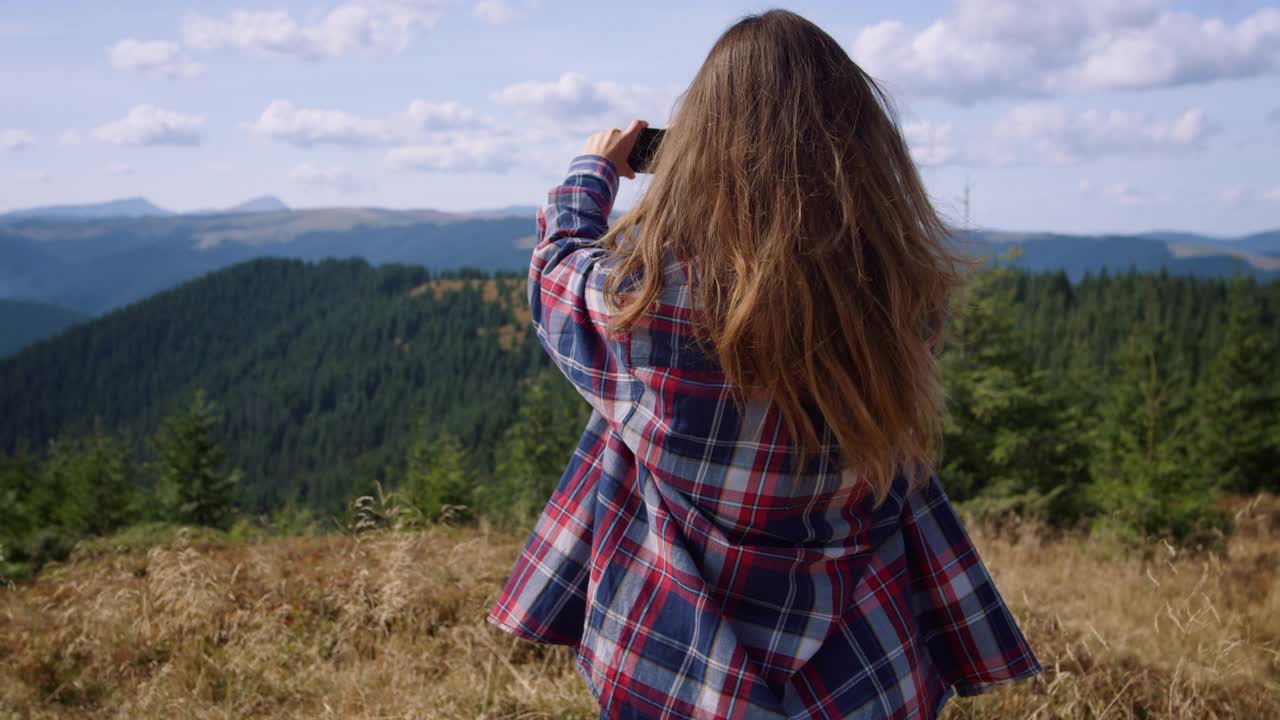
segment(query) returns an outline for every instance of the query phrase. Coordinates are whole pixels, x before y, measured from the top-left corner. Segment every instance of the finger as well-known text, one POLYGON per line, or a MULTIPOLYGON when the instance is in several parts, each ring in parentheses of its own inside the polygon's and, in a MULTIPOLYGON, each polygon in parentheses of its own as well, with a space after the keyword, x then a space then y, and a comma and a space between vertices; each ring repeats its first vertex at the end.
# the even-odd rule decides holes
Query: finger
POLYGON ((624 139, 633 142, 635 138, 639 135, 640 131, 648 127, 648 121, 638 120, 631 121, 624 134, 624 139))
MULTIPOLYGON (((626 130, 617 140, 617 147, 629 154, 636 144, 640 131, 649 125, 646 121, 640 120, 633 120, 628 126, 626 130)), ((621 171, 624 177, 630 179, 634 179, 636 175, 634 168, 631 167, 629 162, 624 160, 621 171)))

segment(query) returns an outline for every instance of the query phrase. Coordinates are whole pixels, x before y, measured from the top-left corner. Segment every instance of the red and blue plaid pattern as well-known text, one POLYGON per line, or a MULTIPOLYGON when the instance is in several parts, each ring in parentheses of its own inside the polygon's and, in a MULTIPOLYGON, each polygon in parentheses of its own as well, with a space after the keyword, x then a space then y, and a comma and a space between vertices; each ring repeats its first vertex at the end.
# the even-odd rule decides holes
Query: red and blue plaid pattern
POLYGON ((752 399, 740 413, 717 363, 694 346, 694 310, 683 265, 670 262, 658 307, 625 337, 607 336, 603 281, 613 260, 595 241, 605 232, 619 180, 611 160, 588 154, 572 160, 566 181, 553 189, 537 217, 538 240, 530 267, 529 302, 538 337, 553 360, 594 409, 581 440, 487 620, 522 639, 574 646, 578 667, 601 706, 601 717, 725 720, 763 718, 934 718, 951 694, 972 695, 1041 670, 936 478, 909 494, 901 477, 879 507, 854 477, 833 470, 833 436, 824 434, 824 450, 798 478, 789 478, 794 457, 782 417, 766 402, 752 399))

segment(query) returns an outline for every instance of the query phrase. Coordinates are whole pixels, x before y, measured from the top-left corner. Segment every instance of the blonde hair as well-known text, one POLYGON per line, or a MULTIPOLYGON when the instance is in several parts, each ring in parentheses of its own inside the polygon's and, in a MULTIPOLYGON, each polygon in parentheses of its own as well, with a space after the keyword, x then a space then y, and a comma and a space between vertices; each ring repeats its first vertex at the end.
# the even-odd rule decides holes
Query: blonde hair
POLYGON ((654 160, 652 182, 637 204, 600 240, 619 260, 606 283, 605 296, 616 309, 610 330, 627 332, 649 311, 662 288, 662 267, 668 251, 690 264, 690 287, 698 304, 699 340, 719 362, 741 407, 751 386, 763 390, 781 412, 802 465, 822 444, 807 406, 815 406, 838 442, 843 467, 857 467, 882 501, 900 469, 915 483, 933 471, 933 457, 940 448, 942 396, 933 343, 938 340, 950 297, 963 281, 958 261, 945 243, 948 232, 928 198, 885 94, 827 33, 795 13, 773 10, 743 18, 721 35, 683 96, 654 160), (623 294, 623 279, 639 275, 639 282, 623 294))

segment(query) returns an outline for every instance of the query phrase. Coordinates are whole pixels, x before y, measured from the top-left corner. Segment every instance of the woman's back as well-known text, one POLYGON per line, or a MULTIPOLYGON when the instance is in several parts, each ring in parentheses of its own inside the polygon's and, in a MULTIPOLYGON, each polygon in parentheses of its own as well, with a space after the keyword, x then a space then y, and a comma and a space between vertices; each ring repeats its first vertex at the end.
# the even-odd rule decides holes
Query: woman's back
POLYGON ((901 476, 878 505, 868 483, 825 462, 838 454, 830 438, 800 474, 790 472, 796 455, 777 406, 753 396, 740 409, 719 364, 697 345, 698 313, 688 287, 687 266, 674 258, 664 266, 665 284, 652 311, 624 336, 609 337, 603 287, 611 260, 590 239, 601 234, 619 182, 612 162, 599 156, 579 156, 539 213, 539 238, 530 275, 530 305, 541 342, 594 409, 582 440, 488 620, 527 640, 575 645, 578 665, 608 717, 932 717, 952 690, 967 693, 1038 672, 1038 666, 934 477, 912 493, 901 476))
POLYGON ((739 22, 712 48, 656 158, 654 183, 637 206, 610 229, 608 219, 637 125, 593 137, 540 209, 529 279, 530 311, 543 348, 594 409, 582 439, 488 619, 506 631, 535 641, 569 644, 606 717, 720 718, 843 717, 934 717, 950 692, 972 693, 1040 670, 931 470, 941 400, 932 343, 958 275, 909 157, 873 86, 825 33, 791 13, 771 12, 739 22), (741 138, 754 130, 773 144, 741 138))

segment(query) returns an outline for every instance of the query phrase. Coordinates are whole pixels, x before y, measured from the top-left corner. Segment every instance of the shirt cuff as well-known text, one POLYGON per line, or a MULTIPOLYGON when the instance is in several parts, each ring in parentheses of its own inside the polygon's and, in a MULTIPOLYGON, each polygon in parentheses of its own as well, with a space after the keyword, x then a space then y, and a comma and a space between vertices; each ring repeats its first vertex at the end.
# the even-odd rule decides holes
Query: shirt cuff
POLYGON ((616 166, 610 159, 599 155, 585 154, 574 157, 569 165, 568 172, 569 177, 577 175, 593 175, 603 180, 608 186, 610 190, 609 200, 610 204, 618 192, 619 178, 616 166))

